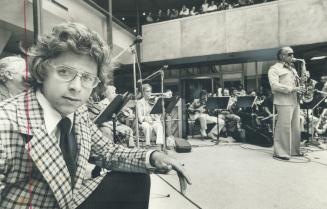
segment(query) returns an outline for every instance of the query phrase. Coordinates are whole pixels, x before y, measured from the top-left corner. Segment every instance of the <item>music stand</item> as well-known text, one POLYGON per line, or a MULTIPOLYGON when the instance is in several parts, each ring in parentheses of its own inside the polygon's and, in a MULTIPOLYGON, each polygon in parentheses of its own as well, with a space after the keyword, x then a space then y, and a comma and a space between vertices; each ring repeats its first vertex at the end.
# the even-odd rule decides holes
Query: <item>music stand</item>
POLYGON ((103 109, 94 120, 94 123, 97 125, 101 124, 108 121, 112 120, 113 124, 113 140, 115 144, 117 142, 116 131, 116 118, 117 114, 121 111, 124 106, 128 101, 130 99, 126 96, 129 94, 125 94, 123 95, 117 95, 112 102, 109 103, 106 108, 103 109))
POLYGON ((248 107, 252 108, 254 104, 254 102, 256 98, 256 96, 238 96, 237 99, 236 106, 240 108, 250 108, 248 107))
POLYGON ((218 111, 221 110, 226 110, 229 102, 230 97, 228 96, 223 96, 221 97, 208 97, 207 101, 206 106, 208 110, 208 111, 212 110, 216 112, 217 112, 217 138, 215 144, 219 144, 219 122, 218 111))
MULTIPOLYGON (((173 109, 176 105, 179 99, 179 96, 174 96, 170 98, 164 98, 164 103, 165 112, 169 114, 171 114, 171 113, 173 109)), ((156 103, 153 107, 150 113, 151 114, 161 114, 162 112, 162 100, 163 98, 159 98, 156 103)))

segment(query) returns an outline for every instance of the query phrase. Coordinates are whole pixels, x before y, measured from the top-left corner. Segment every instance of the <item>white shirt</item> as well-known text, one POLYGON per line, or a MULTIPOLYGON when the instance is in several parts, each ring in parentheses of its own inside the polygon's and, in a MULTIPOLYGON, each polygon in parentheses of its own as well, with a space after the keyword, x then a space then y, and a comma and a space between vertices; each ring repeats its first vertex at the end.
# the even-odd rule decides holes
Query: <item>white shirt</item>
MULTIPOLYGON (((36 98, 43 110, 43 115, 45 122, 46 129, 48 134, 57 138, 58 140, 58 145, 60 142, 60 131, 57 126, 60 121, 62 118, 62 116, 53 108, 49 102, 44 96, 39 89, 36 92, 36 98)), ((70 119, 71 123, 70 132, 72 129, 72 128, 74 120, 74 113, 72 113, 66 116, 66 117, 70 119)))
MULTIPOLYGON (((42 91, 38 90, 36 92, 36 98, 43 110, 43 115, 45 120, 45 124, 47 131, 47 133, 51 136, 56 137, 58 140, 58 144, 60 144, 60 131, 57 126, 60 121, 62 117, 51 105, 41 92, 42 91)), ((152 153, 157 150, 148 150, 146 154, 146 161, 145 163, 147 168, 151 169, 154 168, 150 163, 150 157, 152 153)), ((66 116, 66 117, 70 119, 71 123, 70 132, 72 128, 74 120, 74 113, 72 113, 66 116)))

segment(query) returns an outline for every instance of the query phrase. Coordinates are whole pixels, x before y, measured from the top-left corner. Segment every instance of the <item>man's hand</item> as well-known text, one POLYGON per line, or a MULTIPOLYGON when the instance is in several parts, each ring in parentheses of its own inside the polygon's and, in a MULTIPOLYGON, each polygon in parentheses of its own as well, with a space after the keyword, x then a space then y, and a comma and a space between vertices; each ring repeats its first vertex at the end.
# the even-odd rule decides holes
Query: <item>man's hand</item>
POLYGON ((297 86, 299 87, 295 87, 293 90, 293 92, 301 93, 305 92, 305 87, 303 86, 297 86))
POLYGON ((151 154, 150 161, 151 165, 155 167, 157 169, 162 171, 167 172, 173 169, 174 170, 176 171, 179 178, 180 185, 181 191, 184 195, 187 187, 187 183, 191 185, 191 181, 190 178, 182 164, 175 159, 161 152, 155 151, 151 154))

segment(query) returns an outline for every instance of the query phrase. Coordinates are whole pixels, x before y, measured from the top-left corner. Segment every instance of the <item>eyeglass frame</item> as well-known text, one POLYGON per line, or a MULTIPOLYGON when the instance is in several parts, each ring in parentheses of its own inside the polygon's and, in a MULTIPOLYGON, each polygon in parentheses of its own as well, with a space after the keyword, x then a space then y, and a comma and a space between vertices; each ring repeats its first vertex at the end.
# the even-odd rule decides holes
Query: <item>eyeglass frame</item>
POLYGON ((286 54, 288 57, 293 56, 294 56, 294 52, 291 52, 286 54))
POLYGON ((92 89, 96 87, 102 81, 98 78, 99 77, 90 73, 84 72, 80 72, 75 68, 70 66, 60 65, 57 66, 48 61, 46 64, 51 68, 49 69, 55 70, 59 79, 62 81, 66 82, 70 82, 76 79, 76 76, 79 76, 81 79, 81 83, 84 88, 92 88, 92 89), (66 80, 61 76, 58 73, 58 68, 61 67, 72 72, 72 70, 75 74, 71 79, 67 80, 66 80), (89 86, 85 86, 85 81, 83 80, 83 76, 84 76, 87 75, 95 79, 92 86, 88 87, 89 86))

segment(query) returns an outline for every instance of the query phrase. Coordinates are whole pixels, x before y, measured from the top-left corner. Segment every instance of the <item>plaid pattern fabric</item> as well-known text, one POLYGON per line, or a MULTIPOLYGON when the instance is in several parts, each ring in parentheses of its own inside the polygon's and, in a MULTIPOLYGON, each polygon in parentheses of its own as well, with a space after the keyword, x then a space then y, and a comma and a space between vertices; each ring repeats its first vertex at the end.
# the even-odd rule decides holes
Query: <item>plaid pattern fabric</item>
POLYGON ((113 170, 129 172, 147 172, 145 163, 146 150, 138 149, 127 149, 121 146, 114 145, 104 138, 101 133, 88 117, 87 109, 84 105, 75 112, 74 124, 75 136, 78 146, 78 162, 74 187, 72 188, 68 169, 63 158, 57 139, 48 135, 45 125, 42 110, 36 99, 35 92, 31 91, 0 103, 0 197, 0 208, 5 209, 29 209, 29 202, 34 209, 71 209, 75 208, 85 200, 99 184, 104 176, 100 176, 94 179, 85 179, 86 165, 90 158, 94 163, 109 170, 113 170), (27 101, 29 108, 27 113, 26 108, 27 101))

